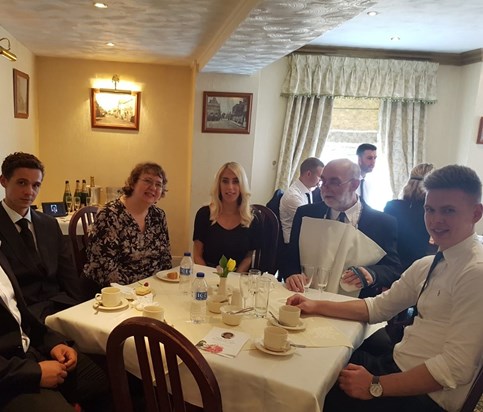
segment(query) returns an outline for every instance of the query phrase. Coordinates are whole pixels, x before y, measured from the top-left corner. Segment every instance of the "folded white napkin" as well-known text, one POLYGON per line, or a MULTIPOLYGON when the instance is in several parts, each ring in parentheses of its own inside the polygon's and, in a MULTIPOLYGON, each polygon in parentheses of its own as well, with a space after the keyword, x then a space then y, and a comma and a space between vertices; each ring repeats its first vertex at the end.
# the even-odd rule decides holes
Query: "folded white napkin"
POLYGON ((110 285, 113 287, 118 287, 121 291, 122 297, 129 300, 134 300, 138 296, 136 296, 134 288, 130 286, 123 285, 116 283, 112 282, 110 285))

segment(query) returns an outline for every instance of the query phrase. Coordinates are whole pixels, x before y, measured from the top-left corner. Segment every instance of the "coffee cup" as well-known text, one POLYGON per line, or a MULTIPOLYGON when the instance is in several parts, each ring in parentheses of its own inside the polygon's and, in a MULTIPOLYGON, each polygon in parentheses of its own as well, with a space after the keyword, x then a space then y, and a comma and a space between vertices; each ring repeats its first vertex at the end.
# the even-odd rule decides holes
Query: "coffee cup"
POLYGON ((267 326, 264 331, 264 339, 263 344, 266 349, 276 352, 285 352, 288 348, 288 332, 284 329, 279 327, 271 326, 267 326))
POLYGON ((113 307, 121 305, 121 290, 116 287, 105 287, 101 289, 101 293, 95 294, 95 299, 100 302, 102 306, 107 307, 113 307))
POLYGON ((143 309, 143 316, 144 316, 156 319, 162 321, 164 321, 164 308, 158 305, 145 305, 143 309))
POLYGON ((294 327, 298 325, 300 321, 300 317, 301 311, 299 307, 287 305, 284 305, 279 308, 279 318, 280 324, 292 327, 294 327))

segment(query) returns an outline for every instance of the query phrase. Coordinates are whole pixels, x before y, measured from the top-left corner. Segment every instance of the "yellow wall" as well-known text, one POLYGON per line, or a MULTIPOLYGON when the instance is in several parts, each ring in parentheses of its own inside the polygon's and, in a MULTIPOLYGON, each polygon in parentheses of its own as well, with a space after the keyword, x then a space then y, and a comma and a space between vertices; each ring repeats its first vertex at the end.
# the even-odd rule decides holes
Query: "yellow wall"
POLYGON ((39 201, 61 201, 65 179, 70 180, 72 191, 76 179, 86 179, 89 184, 89 176, 95 176, 96 186, 122 186, 134 165, 143 161, 153 161, 162 165, 167 174, 169 193, 157 204, 167 213, 173 255, 179 255, 190 246, 192 228, 188 226, 192 147, 194 75, 192 68, 186 67, 38 57, 37 68, 40 158, 47 167, 39 201), (124 89, 127 82, 132 83, 135 89, 141 91, 140 131, 126 131, 91 128, 90 111, 90 87, 98 87, 99 81, 104 80, 102 87, 114 88, 111 80, 114 74, 119 74, 121 81, 117 89, 124 89))

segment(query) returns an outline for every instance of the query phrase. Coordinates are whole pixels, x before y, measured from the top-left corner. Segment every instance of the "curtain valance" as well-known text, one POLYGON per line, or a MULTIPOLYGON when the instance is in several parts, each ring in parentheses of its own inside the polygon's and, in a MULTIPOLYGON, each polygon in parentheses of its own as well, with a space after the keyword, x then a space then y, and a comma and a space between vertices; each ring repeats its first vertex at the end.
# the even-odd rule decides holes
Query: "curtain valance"
POLYGON ((282 89, 282 95, 289 96, 322 96, 368 98, 378 98, 397 101, 417 101, 425 103, 434 103, 436 99, 436 83, 438 64, 429 62, 401 60, 379 59, 370 59, 302 54, 292 54, 290 58, 290 67, 282 89))

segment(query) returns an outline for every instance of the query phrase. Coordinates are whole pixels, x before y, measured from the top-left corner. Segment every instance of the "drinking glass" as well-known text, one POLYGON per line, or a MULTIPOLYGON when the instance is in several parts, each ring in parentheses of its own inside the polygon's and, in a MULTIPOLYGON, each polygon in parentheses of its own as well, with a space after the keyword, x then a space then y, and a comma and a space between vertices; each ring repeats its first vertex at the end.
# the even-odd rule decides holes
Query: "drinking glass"
POLYGON ((321 294, 326 291, 331 271, 328 269, 322 268, 318 268, 317 275, 318 287, 319 291, 321 294))
POLYGON ((91 206, 92 202, 91 204, 91 197, 86 197, 86 206, 91 206))
POLYGON ((72 209, 72 196, 68 195, 65 197, 65 201, 67 209, 67 213, 70 213, 72 209))
POLYGON ((80 209, 80 204, 81 200, 80 197, 76 196, 74 198, 74 211, 76 211, 80 209))
POLYGON ((271 279, 266 277, 259 276, 257 277, 256 286, 257 289, 255 297, 255 313, 256 317, 261 318, 265 317, 267 313, 268 308, 269 296, 271 289, 271 283, 272 283, 271 279))
POLYGON ((252 296, 252 302, 255 303, 255 300, 257 292, 257 280, 261 275, 261 271, 256 269, 250 269, 248 273, 249 273, 250 282, 249 285, 249 292, 252 296))
POLYGON ((240 275, 240 288, 241 294, 243 301, 243 308, 248 308, 247 301, 250 296, 250 292, 251 288, 250 286, 251 282, 251 278, 248 272, 241 272, 240 275))
POLYGON ((308 291, 310 287, 316 271, 316 267, 312 265, 302 264, 302 275, 306 275, 303 281, 304 283, 304 293, 306 294, 308 291))

